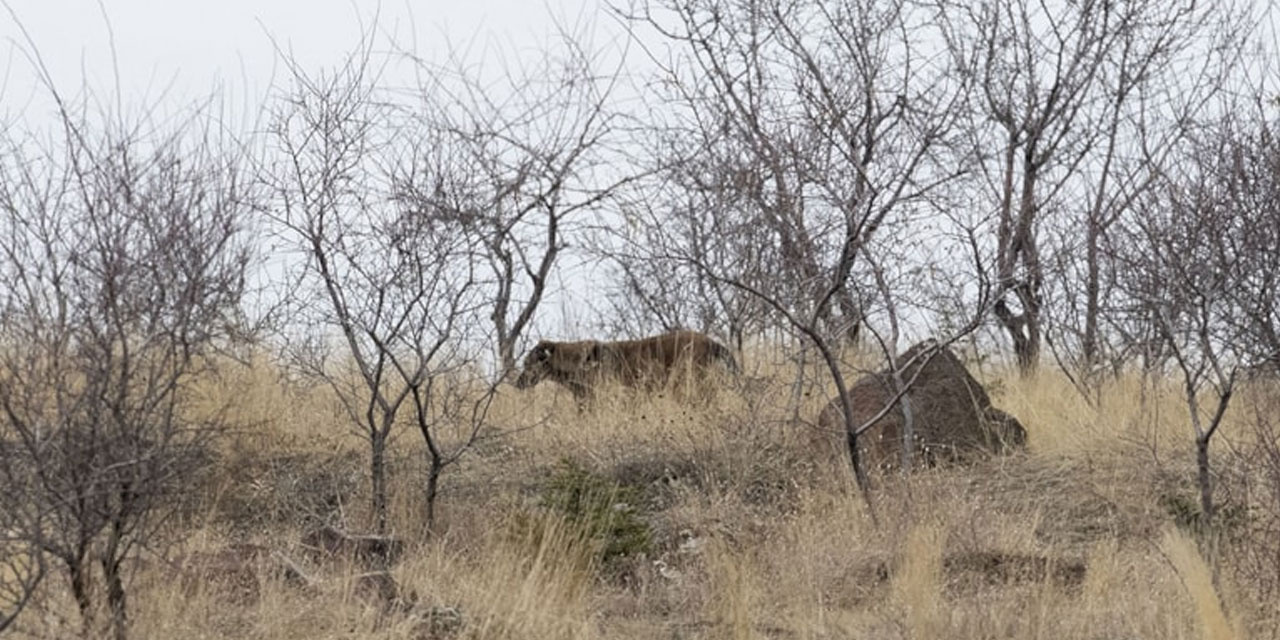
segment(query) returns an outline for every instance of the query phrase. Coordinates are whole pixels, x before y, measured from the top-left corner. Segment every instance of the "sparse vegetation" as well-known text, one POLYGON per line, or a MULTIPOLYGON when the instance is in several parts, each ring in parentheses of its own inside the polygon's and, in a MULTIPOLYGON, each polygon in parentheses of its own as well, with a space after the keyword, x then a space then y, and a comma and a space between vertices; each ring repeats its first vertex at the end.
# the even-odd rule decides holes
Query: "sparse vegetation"
MULTIPOLYGON (((404 559, 390 571, 403 593, 417 594, 416 613, 384 613, 351 590, 356 567, 303 564, 316 585, 304 590, 268 574, 254 599, 229 599, 216 574, 203 587, 175 592, 170 567, 149 552, 136 581, 134 627, 137 636, 301 638, 335 632, 344 637, 423 638, 431 615, 452 620, 448 638, 875 637, 897 638, 1082 637, 1275 637, 1275 577, 1257 566, 1275 544, 1260 535, 1263 520, 1226 518, 1230 513, 1275 513, 1268 493, 1243 491, 1234 480, 1223 479, 1219 527, 1236 527, 1206 548, 1195 528, 1181 527, 1198 512, 1193 449, 1179 423, 1157 417, 1177 414, 1182 400, 1178 387, 1150 388, 1141 403, 1122 379, 1095 410, 1072 398, 1070 381, 1047 372, 1025 380, 1009 367, 1001 401, 1027 425, 1029 452, 966 466, 922 470, 905 482, 886 476, 875 494, 881 522, 874 527, 840 459, 815 456, 805 426, 788 422, 784 406, 760 412, 735 394, 721 394, 713 406, 692 409, 668 398, 604 397, 595 411, 580 414, 571 395, 550 387, 524 392, 503 386, 490 412, 497 428, 515 427, 534 414, 547 417, 541 427, 513 431, 496 446, 477 448, 441 486, 440 528, 430 538, 409 534, 425 530, 417 493, 425 465, 412 439, 394 440, 389 530, 410 536, 404 559)), ((279 401, 307 389, 264 393, 241 410, 258 417, 278 416, 248 437, 256 446, 238 448, 235 435, 220 445, 240 463, 217 469, 196 495, 208 511, 182 522, 183 552, 220 552, 235 543, 260 545, 300 559, 298 540, 317 514, 269 506, 276 500, 323 503, 322 492, 344 492, 329 518, 368 523, 362 441, 356 436, 327 440, 345 417, 320 403, 295 406, 279 401), (299 496, 301 481, 323 470, 335 476, 350 472, 359 482, 318 481, 315 496, 299 496), (254 494, 260 507, 227 506, 254 494)), ((46 579, 24 628, 30 636, 75 632, 74 621, 53 614, 73 605, 63 582, 46 579)), ((1222 469, 1235 468, 1226 451, 1251 445, 1253 414, 1242 409, 1225 415, 1222 469)), ((290 385, 262 373, 262 360, 236 374, 259 385, 290 385)), ((795 374, 781 367, 769 374, 770 384, 785 388, 795 374)))
POLYGON ((641 492, 634 487, 620 484, 591 471, 572 460, 566 458, 558 463, 543 486, 539 505, 561 516, 573 525, 581 528, 584 535, 599 545, 600 560, 604 563, 649 552, 651 545, 651 534, 641 512, 641 492))
POLYGON ((286 71, 256 128, 237 137, 209 101, 175 120, 153 105, 131 117, 121 98, 60 94, 34 48, 25 52, 57 110, 53 134, 0 121, 0 631, 17 638, 619 638, 1269 638, 1280 640, 1280 251, 1280 161, 1273 79, 1255 82, 1258 15, 1231 2, 842 2, 642 0, 615 7, 614 26, 650 56, 647 76, 634 79, 626 51, 593 49, 585 21, 497 74, 454 50, 442 64, 404 50, 375 23, 335 70, 311 69, 279 49, 286 71), (586 279, 613 309, 592 320, 600 335, 543 336, 586 279), (390 81, 405 66, 416 85, 390 81))

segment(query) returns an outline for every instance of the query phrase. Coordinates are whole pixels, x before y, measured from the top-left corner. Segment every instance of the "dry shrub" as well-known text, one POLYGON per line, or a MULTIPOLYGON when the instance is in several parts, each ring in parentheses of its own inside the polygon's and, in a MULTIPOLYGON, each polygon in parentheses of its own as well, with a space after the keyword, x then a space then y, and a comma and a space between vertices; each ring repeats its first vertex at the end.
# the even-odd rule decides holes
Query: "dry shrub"
POLYGON ((304 453, 257 452, 240 449, 229 453, 218 465, 220 474, 207 485, 213 522, 242 533, 261 533, 282 527, 292 530, 304 530, 320 525, 341 521, 344 505, 358 501, 357 488, 362 485, 366 463, 356 451, 345 451, 320 455, 304 453))

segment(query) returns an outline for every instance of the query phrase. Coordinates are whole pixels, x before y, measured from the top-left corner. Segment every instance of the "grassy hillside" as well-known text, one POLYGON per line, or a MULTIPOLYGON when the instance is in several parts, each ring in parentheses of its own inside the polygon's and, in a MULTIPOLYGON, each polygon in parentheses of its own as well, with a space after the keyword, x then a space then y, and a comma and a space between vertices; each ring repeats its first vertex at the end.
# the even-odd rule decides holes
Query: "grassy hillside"
MULTIPOLYGON (((131 602, 136 637, 151 638, 1035 638, 1280 638, 1280 544, 1275 535, 1277 472, 1260 454, 1256 424, 1279 408, 1274 387, 1256 386, 1241 394, 1215 447, 1222 524, 1209 530, 1198 525, 1190 429, 1175 387, 1153 389, 1134 378, 1115 381, 1093 408, 1052 372, 1027 381, 995 368, 974 372, 992 388, 995 403, 1027 426, 1029 451, 970 467, 926 470, 909 479, 877 477, 874 523, 842 459, 814 444, 813 420, 828 394, 822 388, 800 393, 799 422, 789 407, 795 372, 766 365, 749 392, 726 390, 694 407, 669 394, 651 398, 611 394, 592 411, 579 414, 570 395, 548 384, 524 393, 504 386, 489 415, 488 437, 444 475, 438 533, 425 535, 421 498, 426 464, 420 435, 404 428, 393 441, 393 530, 409 543, 405 557, 391 571, 405 596, 417 598, 415 613, 386 612, 357 586, 360 567, 308 559, 298 546, 302 532, 324 520, 363 530, 368 521, 364 444, 326 390, 285 382, 276 367, 264 360, 200 385, 205 408, 229 406, 236 427, 221 443, 213 473, 191 491, 198 500, 172 524, 174 545, 143 552, 131 602), (231 579, 183 580, 165 559, 258 544, 294 559, 315 582, 305 590, 274 578, 247 592, 231 579)), ((59 638, 79 625, 60 578, 53 580, 26 622, 28 630, 59 638)))

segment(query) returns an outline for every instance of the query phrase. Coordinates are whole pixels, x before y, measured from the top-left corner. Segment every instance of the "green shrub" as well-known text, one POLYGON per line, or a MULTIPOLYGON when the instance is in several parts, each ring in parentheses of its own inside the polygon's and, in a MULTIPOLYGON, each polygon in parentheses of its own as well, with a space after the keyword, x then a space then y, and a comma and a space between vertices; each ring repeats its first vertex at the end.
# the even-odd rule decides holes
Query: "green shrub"
POLYGON ((1170 491, 1161 494, 1158 498, 1158 503, 1173 520, 1176 526, 1196 536, 1201 536, 1211 533, 1234 533, 1242 529, 1248 520, 1248 513, 1241 505, 1233 503, 1222 503, 1218 505, 1214 522, 1207 524, 1198 497, 1183 494, 1170 491))
POLYGON ((564 459, 553 468, 540 493, 540 506, 555 513, 582 530, 583 535, 599 545, 599 559, 606 563, 616 559, 646 553, 650 550, 652 541, 650 528, 642 516, 642 494, 636 487, 620 484, 587 468, 572 460, 564 459))

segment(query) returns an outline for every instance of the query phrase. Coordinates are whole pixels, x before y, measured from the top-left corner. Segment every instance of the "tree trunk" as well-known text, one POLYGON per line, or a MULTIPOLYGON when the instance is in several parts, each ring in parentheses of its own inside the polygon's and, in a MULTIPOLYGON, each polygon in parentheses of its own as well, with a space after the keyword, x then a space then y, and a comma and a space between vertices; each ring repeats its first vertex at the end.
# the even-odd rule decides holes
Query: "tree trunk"
POLYGON ((1024 165, 1019 207, 1019 217, 1012 244, 1013 259, 1021 263, 1023 271, 1013 290, 1018 297, 1022 308, 1021 323, 1025 331, 1025 337, 1016 353, 1021 372, 1025 375, 1033 372, 1038 367, 1040 340, 1040 300, 1041 276, 1035 237, 1033 230, 1038 212, 1035 200, 1040 164, 1034 159, 1037 146, 1034 142, 1029 142, 1024 152, 1024 165))
POLYGON ((386 535, 388 527, 388 503, 386 481, 386 467, 385 460, 386 434, 380 431, 372 431, 371 436, 371 468, 372 502, 374 512, 376 532, 380 535, 386 535))
POLYGON ((434 532, 435 528, 435 508, 438 491, 438 482, 442 471, 443 465, 438 454, 432 452, 426 487, 426 523, 428 532, 434 532))
POLYGON ((858 435, 846 417, 847 444, 856 482, 868 507, 873 523, 876 519, 870 492, 870 482, 861 460, 857 442, 858 435))
POLYGON ((1098 320, 1100 309, 1100 286, 1099 243, 1101 230, 1096 221, 1090 221, 1088 232, 1086 252, 1086 304, 1084 330, 1082 341, 1082 348, 1086 380, 1091 379, 1099 358, 1098 351, 1098 320))
POLYGON ((1034 369, 1038 355, 1038 331, 1023 330, 1031 324, 1026 313, 1014 315, 1003 299, 998 299, 993 306, 993 312, 1011 339, 1016 361, 1020 371, 1025 375, 1034 369), (1032 339, 1033 334, 1036 339, 1032 339))
MULTIPOLYGON (((908 391, 902 394, 900 401, 903 418, 901 462, 903 475, 911 473, 913 465, 914 443, 914 415, 911 400, 911 395, 908 391)), ((903 383, 900 375, 895 371, 894 378, 898 389, 902 389, 903 383)))
POLYGON ((860 336, 860 331, 864 317, 861 309, 846 287, 842 286, 842 290, 838 295, 838 302, 845 325, 842 337, 845 342, 845 346, 856 347, 860 336))
POLYGON ((867 506, 869 514, 874 525, 878 526, 878 520, 870 491, 870 483, 862 463, 857 441, 858 435, 853 420, 853 414, 850 396, 841 371, 839 362, 829 346, 821 340, 813 327, 808 327, 805 331, 821 355, 835 384, 841 405, 841 414, 845 429, 848 451, 857 486, 867 506))
POLYGON ((1028 294, 1028 299, 1022 301, 1025 307, 1023 324, 1026 330, 1026 336, 1021 345, 1022 348, 1015 351, 1020 371, 1025 376, 1035 372, 1038 367, 1041 341, 1039 320, 1040 312, 1039 303, 1029 297, 1036 294, 1028 294))
POLYGON ((1210 465, 1208 452, 1209 448, 1209 437, 1207 435, 1196 438, 1197 466, 1202 516, 1202 524, 1206 527, 1210 525, 1214 516, 1215 507, 1213 500, 1210 473, 1210 465))
POLYGON ((94 620, 90 578, 85 555, 81 554, 78 558, 64 558, 64 562, 67 566, 72 594, 81 616, 82 625, 82 635, 87 638, 93 635, 94 620))
POLYGON ((499 334, 498 343, 499 356, 501 363, 502 371, 500 379, 504 380, 511 376, 517 369, 517 364, 514 350, 516 337, 515 335, 507 335, 499 334))
POLYGON ((116 556, 116 549, 110 549, 103 556, 101 560, 107 589, 107 598, 111 614, 114 640, 127 640, 127 626, 126 595, 120 570, 120 561, 116 556))
POLYGON ((1040 164, 1036 158, 1036 141, 1030 140, 1024 144, 1022 167, 1023 171, 1016 213, 1013 208, 1014 178, 1016 136, 1011 135, 1010 146, 1005 155, 1005 169, 998 234, 997 276, 1000 287, 993 309, 997 318, 1010 337, 1019 368, 1023 375, 1031 374, 1038 366, 1040 334, 1040 293, 1042 278, 1034 232, 1037 210, 1035 199, 1040 164), (1014 315, 1004 298, 1011 292, 1018 297, 1020 314, 1014 315))

